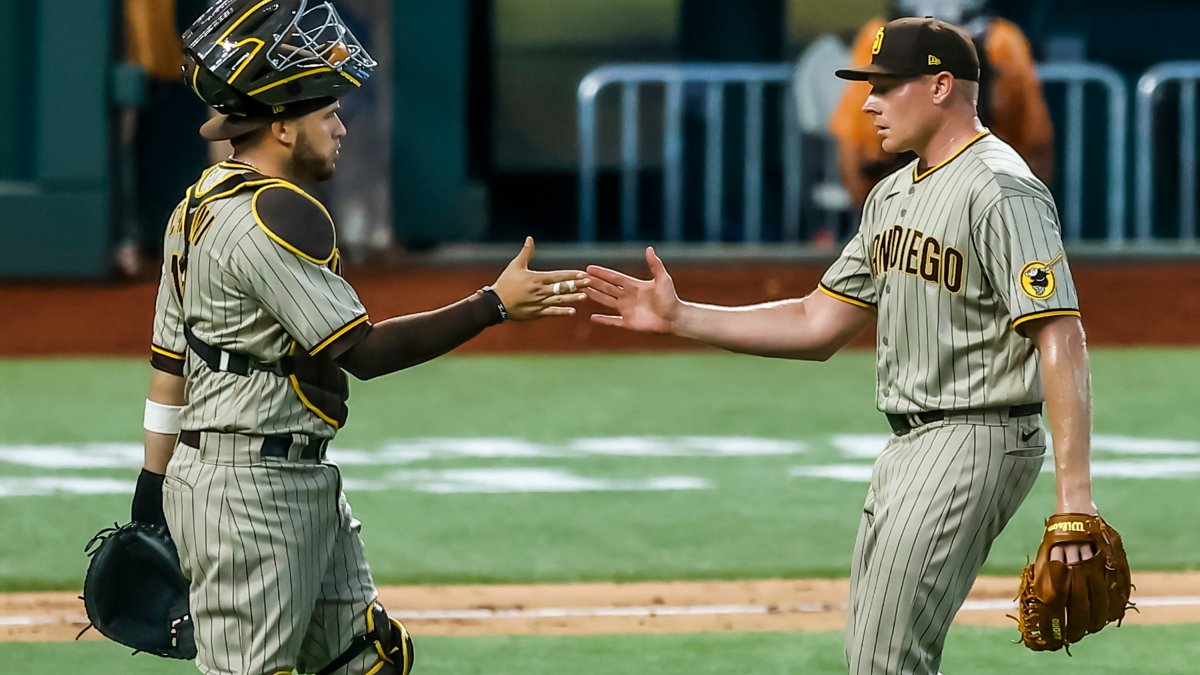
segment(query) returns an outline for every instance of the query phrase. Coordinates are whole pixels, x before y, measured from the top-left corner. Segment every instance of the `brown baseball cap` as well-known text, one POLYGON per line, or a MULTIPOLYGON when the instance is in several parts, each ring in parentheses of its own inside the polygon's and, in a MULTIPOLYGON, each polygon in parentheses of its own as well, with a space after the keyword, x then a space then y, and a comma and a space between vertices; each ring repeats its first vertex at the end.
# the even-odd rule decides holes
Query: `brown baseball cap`
POLYGON ((980 63, 973 41, 962 29, 952 24, 930 17, 921 18, 909 17, 894 20, 879 29, 872 45, 872 59, 871 64, 837 70, 835 75, 841 79, 863 81, 873 74, 911 76, 949 72, 957 78, 978 82, 980 74, 980 63))
POLYGON ((250 113, 221 114, 206 121, 200 128, 199 133, 207 141, 216 141, 234 139, 254 131, 275 121, 297 118, 335 103, 337 98, 328 97, 308 100, 270 107, 263 106, 261 110, 250 113))

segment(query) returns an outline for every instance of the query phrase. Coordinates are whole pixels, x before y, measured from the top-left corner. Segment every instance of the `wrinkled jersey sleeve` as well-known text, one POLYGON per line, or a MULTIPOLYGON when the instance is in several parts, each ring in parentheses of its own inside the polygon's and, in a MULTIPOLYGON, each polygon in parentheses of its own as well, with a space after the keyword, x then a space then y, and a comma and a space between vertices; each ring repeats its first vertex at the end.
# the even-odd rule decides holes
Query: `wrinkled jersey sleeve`
POLYGON ((275 318, 301 347, 313 355, 323 352, 336 356, 357 342, 369 327, 367 313, 356 292, 349 283, 331 269, 329 264, 310 260, 284 248, 263 234, 260 229, 245 235, 235 248, 229 266, 237 277, 239 285, 250 295, 256 298, 270 315, 275 318), (336 343, 336 349, 329 350, 336 343))
POLYGON ((182 308, 181 304, 182 290, 182 272, 180 268, 181 250, 176 250, 176 240, 182 241, 173 227, 180 215, 180 206, 169 221, 164 244, 164 260, 156 297, 151 344, 151 365, 158 370, 182 377, 187 346, 183 331, 182 308))
POLYGON ((846 245, 838 259, 830 266, 823 276, 818 288, 826 294, 850 304, 873 310, 877 304, 875 283, 872 276, 862 228, 856 234, 846 245))
POLYGON ((1052 203, 1042 197, 1023 195, 1010 195, 1002 198, 986 212, 974 228, 972 235, 985 272, 997 295, 1008 311, 1013 327, 1019 330, 1022 325, 1035 319, 1066 315, 1079 316, 1078 297, 1063 246, 1057 212, 1052 203))

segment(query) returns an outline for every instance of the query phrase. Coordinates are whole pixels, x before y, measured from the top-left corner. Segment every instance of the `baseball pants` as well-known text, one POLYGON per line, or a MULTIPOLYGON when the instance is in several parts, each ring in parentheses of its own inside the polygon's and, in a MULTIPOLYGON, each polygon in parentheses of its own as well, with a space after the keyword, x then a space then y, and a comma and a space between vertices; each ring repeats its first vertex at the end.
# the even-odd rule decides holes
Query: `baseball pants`
MULTIPOLYGON (((316 459, 305 460, 262 456, 260 437, 204 432, 196 449, 180 442, 168 466, 164 487, 164 508, 168 525, 179 551, 183 572, 191 581, 189 599, 195 625, 198 669, 207 675, 268 675, 316 672, 337 658, 355 636, 366 632, 365 611, 377 595, 358 529, 342 489, 338 466, 316 459)), ((379 659, 374 649, 369 649, 337 673, 353 675, 369 672, 379 659)))
POLYGON ((917 427, 905 435, 893 435, 875 463, 852 558, 851 595, 844 652, 851 675, 936 675, 941 661, 943 644, 951 622, 964 601, 993 543, 1030 491, 1041 468, 1045 453, 1045 434, 1038 415, 1009 418, 1007 409, 947 415, 946 419, 917 427))

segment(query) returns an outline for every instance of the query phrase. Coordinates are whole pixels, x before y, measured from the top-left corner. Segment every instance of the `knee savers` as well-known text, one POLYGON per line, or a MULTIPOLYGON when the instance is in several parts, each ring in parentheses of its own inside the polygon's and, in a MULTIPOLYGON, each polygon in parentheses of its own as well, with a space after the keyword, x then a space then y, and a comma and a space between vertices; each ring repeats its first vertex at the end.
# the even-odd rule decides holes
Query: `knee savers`
POLYGON ((367 675, 409 675, 414 661, 414 652, 412 640, 407 630, 399 621, 388 617, 385 608, 376 600, 370 604, 365 612, 366 632, 354 638, 347 649, 329 664, 319 671, 317 675, 330 675, 352 661, 365 651, 370 650, 376 653, 378 660, 363 673, 367 675))

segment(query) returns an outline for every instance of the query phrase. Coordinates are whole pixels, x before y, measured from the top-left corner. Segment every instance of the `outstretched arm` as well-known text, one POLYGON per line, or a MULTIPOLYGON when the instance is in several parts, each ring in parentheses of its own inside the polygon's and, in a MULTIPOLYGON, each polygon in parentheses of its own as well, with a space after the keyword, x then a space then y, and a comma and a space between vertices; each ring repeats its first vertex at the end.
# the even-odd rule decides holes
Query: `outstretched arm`
MULTIPOLYGON (((1081 321, 1076 316, 1061 316, 1037 320, 1028 324, 1027 333, 1039 352, 1041 373, 1054 452, 1056 484, 1056 513, 1098 514, 1092 498, 1090 466, 1091 402, 1090 370, 1085 336, 1081 321)), ((1094 554, 1090 545, 1079 546, 1070 544, 1056 547, 1051 558, 1070 563, 1089 558, 1094 554)))
POLYGON ((638 279, 604 267, 589 266, 590 286, 585 290, 589 297, 604 306, 617 311, 617 315, 593 315, 594 322, 636 331, 677 335, 736 352, 771 357, 824 361, 843 347, 874 320, 874 312, 816 292, 806 297, 739 307, 724 307, 685 302, 678 297, 673 281, 653 249, 647 247, 646 256, 652 276, 649 280, 638 279))
POLYGON ((544 317, 573 315, 575 311, 569 304, 582 301, 586 297, 582 292, 589 282, 584 272, 576 270, 534 271, 528 267, 535 250, 533 239, 527 237, 524 246, 491 287, 491 292, 480 291, 465 299, 436 310, 390 318, 373 325, 357 335, 353 344, 331 346, 330 353, 339 366, 359 379, 368 379, 408 368, 438 357, 469 341, 488 327, 506 320, 527 321, 544 317))

